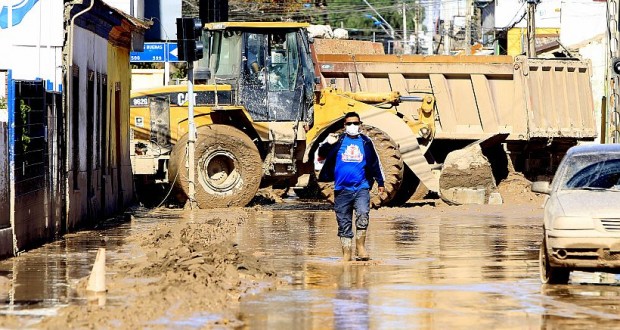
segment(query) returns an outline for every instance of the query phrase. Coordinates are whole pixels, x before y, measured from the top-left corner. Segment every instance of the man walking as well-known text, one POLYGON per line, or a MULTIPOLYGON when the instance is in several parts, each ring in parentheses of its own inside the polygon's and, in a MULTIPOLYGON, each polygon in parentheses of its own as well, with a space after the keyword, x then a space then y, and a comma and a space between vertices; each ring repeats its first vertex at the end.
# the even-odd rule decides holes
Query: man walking
POLYGON ((324 182, 334 181, 334 190, 335 196, 334 207, 338 224, 338 235, 341 241, 343 252, 343 261, 351 261, 353 232, 352 225, 353 210, 355 210, 356 217, 355 226, 356 250, 357 260, 370 260, 365 248, 366 231, 369 223, 370 197, 369 191, 376 179, 380 193, 384 193, 384 178, 378 156, 371 139, 360 133, 361 120, 358 114, 354 112, 350 112, 345 115, 344 123, 345 133, 340 135, 332 132, 319 147, 318 152, 319 159, 324 159, 324 163, 319 176, 319 181, 324 182))

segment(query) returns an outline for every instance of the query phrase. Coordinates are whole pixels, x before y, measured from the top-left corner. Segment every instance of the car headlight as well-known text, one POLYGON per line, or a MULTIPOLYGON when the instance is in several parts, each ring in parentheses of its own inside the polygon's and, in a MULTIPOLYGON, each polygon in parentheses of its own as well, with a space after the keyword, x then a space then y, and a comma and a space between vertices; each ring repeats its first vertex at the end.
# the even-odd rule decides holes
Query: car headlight
POLYGON ((559 230, 577 230, 590 229, 594 229, 594 223, 592 218, 588 217, 579 217, 565 216, 561 216, 554 219, 553 224, 553 228, 559 230))

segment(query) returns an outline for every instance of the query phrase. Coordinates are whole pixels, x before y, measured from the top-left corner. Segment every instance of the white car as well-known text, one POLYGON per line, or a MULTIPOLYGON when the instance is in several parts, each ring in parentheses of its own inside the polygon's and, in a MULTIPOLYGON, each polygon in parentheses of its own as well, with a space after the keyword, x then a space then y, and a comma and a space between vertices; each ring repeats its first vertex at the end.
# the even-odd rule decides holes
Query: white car
POLYGON ((597 144, 573 147, 569 149, 558 168, 550 186, 548 182, 536 182, 532 184, 532 191, 548 194, 544 207, 544 235, 539 254, 540 274, 542 283, 557 284, 567 284, 572 270, 620 273, 620 144, 597 144))

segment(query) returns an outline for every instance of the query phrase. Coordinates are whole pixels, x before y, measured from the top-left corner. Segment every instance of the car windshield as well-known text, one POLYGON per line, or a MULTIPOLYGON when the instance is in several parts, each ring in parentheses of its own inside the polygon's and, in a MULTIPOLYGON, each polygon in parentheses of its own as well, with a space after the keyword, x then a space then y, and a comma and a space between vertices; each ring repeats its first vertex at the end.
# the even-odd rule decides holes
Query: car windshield
POLYGON ((565 170, 561 178, 560 189, 576 189, 599 190, 606 190, 611 189, 616 190, 620 190, 620 154, 612 153, 610 154, 589 154, 575 155, 565 160, 564 166, 565 170))

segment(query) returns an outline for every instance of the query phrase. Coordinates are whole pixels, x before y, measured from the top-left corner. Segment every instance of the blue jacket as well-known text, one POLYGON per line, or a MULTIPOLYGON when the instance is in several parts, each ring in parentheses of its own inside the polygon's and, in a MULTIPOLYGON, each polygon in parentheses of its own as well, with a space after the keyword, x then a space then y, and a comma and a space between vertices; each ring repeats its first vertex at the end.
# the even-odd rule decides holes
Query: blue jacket
MULTIPOLYGON (((359 137, 363 140, 364 154, 366 161, 365 169, 366 179, 371 187, 376 179, 379 187, 384 186, 384 178, 379 159, 373 143, 371 139, 361 133, 359 137)), ((319 158, 324 158, 325 161, 319 174, 318 181, 323 182, 329 182, 334 181, 334 174, 337 154, 340 149, 346 134, 342 133, 339 137, 337 142, 333 144, 323 143, 319 146, 318 153, 319 158)))

